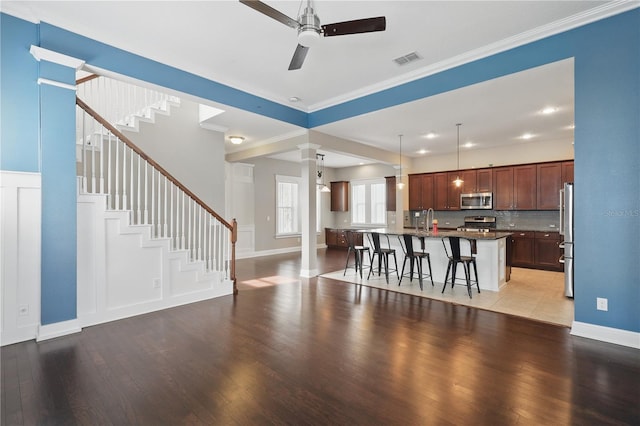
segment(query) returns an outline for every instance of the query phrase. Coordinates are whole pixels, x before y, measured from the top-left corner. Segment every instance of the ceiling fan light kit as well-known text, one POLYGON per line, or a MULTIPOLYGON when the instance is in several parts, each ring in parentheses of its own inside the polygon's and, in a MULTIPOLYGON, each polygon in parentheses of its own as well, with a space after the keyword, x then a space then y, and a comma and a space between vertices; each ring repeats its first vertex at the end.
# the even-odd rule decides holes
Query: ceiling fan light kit
POLYGON ((298 30, 298 43, 288 69, 293 70, 300 69, 306 57, 309 48, 317 44, 322 33, 324 37, 383 31, 386 29, 386 17, 381 17, 368 18, 323 25, 320 24, 320 20, 314 11, 311 4, 311 0, 307 0, 307 6, 302 14, 297 20, 293 19, 262 2, 257 0, 238 0, 243 4, 290 27, 294 28, 298 30))

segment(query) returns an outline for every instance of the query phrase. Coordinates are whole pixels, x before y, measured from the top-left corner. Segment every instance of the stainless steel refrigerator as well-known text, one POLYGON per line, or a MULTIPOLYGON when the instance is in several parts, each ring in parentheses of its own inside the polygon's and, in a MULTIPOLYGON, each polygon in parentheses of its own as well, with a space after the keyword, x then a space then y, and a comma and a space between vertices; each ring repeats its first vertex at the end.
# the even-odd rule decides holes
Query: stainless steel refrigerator
POLYGON ((560 235, 564 235, 564 240, 559 247, 564 248, 564 254, 560 257, 560 262, 564 263, 565 291, 565 296, 574 298, 574 267, 573 263, 574 257, 574 183, 565 183, 563 189, 560 190, 560 235))

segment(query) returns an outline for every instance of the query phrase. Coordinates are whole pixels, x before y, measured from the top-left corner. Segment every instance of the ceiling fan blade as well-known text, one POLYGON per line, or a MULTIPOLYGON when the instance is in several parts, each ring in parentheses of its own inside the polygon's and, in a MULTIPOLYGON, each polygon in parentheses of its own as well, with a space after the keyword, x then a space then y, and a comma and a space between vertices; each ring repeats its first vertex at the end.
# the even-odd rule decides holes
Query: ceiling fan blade
POLYGON ((293 19, 273 8, 262 2, 257 0, 238 0, 243 4, 250 7, 255 10, 280 22, 292 28, 298 29, 299 25, 297 20, 293 19))
POLYGON ((303 46, 298 44, 294 53, 293 57, 289 66, 288 70, 296 70, 301 68, 310 47, 303 46))
POLYGON ((374 18, 368 18, 323 25, 321 26, 325 37, 345 35, 370 32, 383 31, 386 29, 386 17, 376 17, 374 18))

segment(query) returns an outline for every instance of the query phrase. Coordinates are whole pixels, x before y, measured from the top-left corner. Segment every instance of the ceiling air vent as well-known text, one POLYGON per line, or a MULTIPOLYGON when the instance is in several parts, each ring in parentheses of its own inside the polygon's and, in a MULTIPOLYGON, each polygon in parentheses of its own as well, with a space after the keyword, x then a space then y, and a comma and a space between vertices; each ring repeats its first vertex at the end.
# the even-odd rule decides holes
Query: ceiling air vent
POLYGON ((394 59, 393 61, 398 65, 405 65, 409 63, 417 60, 422 59, 417 53, 418 52, 412 52, 410 53, 405 55, 394 59))

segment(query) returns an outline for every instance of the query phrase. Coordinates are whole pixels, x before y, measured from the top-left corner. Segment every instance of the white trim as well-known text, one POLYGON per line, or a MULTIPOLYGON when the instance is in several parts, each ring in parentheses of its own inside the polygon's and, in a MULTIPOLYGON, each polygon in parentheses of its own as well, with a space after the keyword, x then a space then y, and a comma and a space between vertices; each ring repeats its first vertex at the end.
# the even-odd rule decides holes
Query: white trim
POLYGON ((229 128, 224 126, 208 123, 199 123, 199 126, 204 129, 208 130, 215 131, 222 133, 226 133, 229 129, 229 128))
POLYGON ((85 63, 85 61, 66 55, 34 45, 31 45, 30 52, 34 58, 38 61, 44 60, 45 61, 54 63, 68 67, 73 68, 77 70, 82 67, 85 63))
POLYGON ((305 278, 311 278, 316 277, 319 275, 319 271, 316 269, 308 270, 302 269, 300 272, 300 277, 305 278))
POLYGON ((48 79, 42 78, 38 78, 37 83, 39 85, 44 84, 58 87, 70 90, 75 91, 77 90, 76 86, 48 79))
MULTIPOLYGON (((236 255, 236 259, 244 259, 282 254, 298 252, 301 252, 301 246, 296 246, 294 247, 290 247, 278 249, 255 251, 249 254, 248 252, 236 255)), ((327 248, 327 244, 318 244, 316 249, 322 249, 327 248)))
POLYGON ((38 329, 38 333, 36 337, 36 341, 38 342, 68 335, 83 331, 77 318, 76 319, 45 325, 39 325, 38 329))
POLYGON ((640 333, 626 330, 618 329, 575 321, 572 324, 571 335, 581 337, 597 340, 638 349, 640 349, 640 333))

